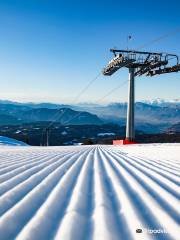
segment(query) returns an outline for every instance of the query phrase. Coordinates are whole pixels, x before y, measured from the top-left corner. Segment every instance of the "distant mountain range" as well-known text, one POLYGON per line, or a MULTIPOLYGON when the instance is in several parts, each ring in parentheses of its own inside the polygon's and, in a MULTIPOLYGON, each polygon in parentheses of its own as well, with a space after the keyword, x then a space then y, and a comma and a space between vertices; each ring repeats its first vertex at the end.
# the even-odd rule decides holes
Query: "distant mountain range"
MULTIPOLYGON (((163 102, 159 103, 155 102, 148 103, 142 102, 136 102, 135 107, 135 121, 136 129, 142 131, 149 133, 156 133, 165 131, 171 126, 180 122, 180 102, 176 101, 174 102, 163 102)), ((125 125, 126 121, 127 107, 127 103, 112 103, 106 106, 96 105, 85 105, 76 106, 78 110, 82 109, 86 109, 86 111, 96 114, 100 118, 106 122, 111 122, 116 123, 120 125, 125 125)))
POLYGON ((156 106, 165 107, 180 108, 180 99, 168 100, 166 100, 158 98, 159 99, 155 99, 143 101, 141 102, 156 106))
MULTIPOLYGON (((113 103, 106 105, 91 104, 87 103, 73 105, 69 105, 48 103, 21 103, 9 101, 0 100, 0 125, 28 123, 33 122, 46 121, 50 121, 54 119, 54 116, 56 116, 55 121, 63 124, 80 125, 89 124, 100 125, 106 123, 115 123, 121 126, 124 126, 126 122, 127 103, 113 103)), ((177 125, 180 121, 180 100, 177 99, 173 101, 167 101, 160 99, 140 102, 136 102, 135 107, 135 121, 137 130, 142 131, 149 133, 156 133, 166 131, 172 127, 177 125)))
MULTIPOLYGON (((73 110, 70 108, 64 108, 64 105, 59 108, 42 108, 40 103, 40 105, 39 109, 38 107, 33 105, 33 107, 25 104, 17 104, 9 103, 3 104, 5 103, 0 103, 0 125, 15 125, 23 123, 37 122, 44 121, 48 121, 48 122, 52 121, 67 125, 68 124, 77 125, 92 124, 99 125, 103 124, 103 121, 94 114, 84 111, 77 111, 73 110)), ((48 106, 50 105, 49 103, 48 106)))

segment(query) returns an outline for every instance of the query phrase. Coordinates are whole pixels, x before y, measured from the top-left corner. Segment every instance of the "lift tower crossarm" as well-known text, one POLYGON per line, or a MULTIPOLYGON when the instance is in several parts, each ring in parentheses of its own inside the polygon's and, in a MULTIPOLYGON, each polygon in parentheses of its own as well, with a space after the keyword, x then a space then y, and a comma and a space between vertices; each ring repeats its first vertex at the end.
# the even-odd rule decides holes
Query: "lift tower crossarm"
POLYGON ((175 66, 162 69, 155 70, 153 71, 149 71, 148 76, 152 76, 157 75, 168 73, 176 72, 180 71, 180 64, 179 64, 175 66))
POLYGON ((129 50, 124 50, 110 49, 111 52, 116 53, 126 53, 130 54, 131 53, 138 54, 142 54, 149 55, 147 54, 153 55, 157 55, 162 56, 163 54, 164 53, 152 52, 143 51, 129 50))
POLYGON ((143 65, 145 66, 139 69, 141 70, 138 70, 136 73, 135 71, 135 76, 140 76, 148 72, 153 69, 163 66, 164 66, 168 64, 168 61, 166 60, 162 61, 160 61, 153 63, 155 62, 148 63, 147 65, 143 65))

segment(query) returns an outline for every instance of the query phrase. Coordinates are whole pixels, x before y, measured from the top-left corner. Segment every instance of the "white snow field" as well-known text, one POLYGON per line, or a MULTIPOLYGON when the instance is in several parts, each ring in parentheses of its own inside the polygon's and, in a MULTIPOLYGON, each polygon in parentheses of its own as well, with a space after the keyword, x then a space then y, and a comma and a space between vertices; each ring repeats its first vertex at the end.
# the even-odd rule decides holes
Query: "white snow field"
POLYGON ((180 205, 179 201, 180 197, 179 187, 180 183, 180 144, 148 144, 146 145, 116 146, 79 146, 57 147, 22 147, 8 146, 0 148, 0 240, 73 240, 143 240, 158 239, 163 240, 180 239, 180 205), (136 229, 142 229, 142 233, 137 233, 136 229))

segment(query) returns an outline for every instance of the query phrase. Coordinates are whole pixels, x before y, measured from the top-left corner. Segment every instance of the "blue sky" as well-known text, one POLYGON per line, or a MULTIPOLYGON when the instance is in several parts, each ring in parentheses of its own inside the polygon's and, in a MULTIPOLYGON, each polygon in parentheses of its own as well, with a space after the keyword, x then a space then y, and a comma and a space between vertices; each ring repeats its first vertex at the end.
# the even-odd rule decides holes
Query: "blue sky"
MULTIPOLYGON (((179 14, 180 4, 179 0, 163 1, 124 1, 105 1, 97 0, 85 1, 25 0, 27 1, 0 0, 0 78, 1 90, 0 99, 9 99, 19 101, 28 101, 41 102, 43 101, 68 103, 73 102, 78 93, 99 73, 104 65, 110 60, 112 56, 109 49, 115 46, 118 48, 127 48, 126 40, 128 35, 132 35, 132 40, 129 44, 129 48, 135 49, 155 39, 180 27, 180 16, 179 14)), ((147 77, 136 78, 136 100, 157 98, 174 99, 180 97, 179 91, 180 87, 180 73, 172 73, 151 78, 147 77)), ((127 79, 127 70, 121 70, 111 77, 100 76, 88 90, 83 94, 79 100, 81 102, 94 102, 103 96, 111 89, 116 87, 127 79)), ((148 44, 143 50, 147 50, 168 52, 180 54, 180 31, 153 44, 148 44)), ((104 102, 122 101, 126 101, 127 97, 127 85, 124 86, 105 99, 104 102)))

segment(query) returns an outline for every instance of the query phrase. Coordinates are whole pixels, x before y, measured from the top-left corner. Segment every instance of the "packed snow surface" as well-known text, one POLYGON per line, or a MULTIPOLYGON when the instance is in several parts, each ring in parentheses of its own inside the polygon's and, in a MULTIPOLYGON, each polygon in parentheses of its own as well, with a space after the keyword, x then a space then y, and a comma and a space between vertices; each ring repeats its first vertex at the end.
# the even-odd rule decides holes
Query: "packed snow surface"
POLYGON ((180 144, 149 144, 147 145, 115 146, 85 146, 51 147, 4 147, 0 149, 0 240, 48 240, 52 239, 59 240, 129 240, 133 239, 142 240, 157 239, 168 240, 172 239, 179 240, 180 236, 179 228, 180 218, 179 196, 180 164, 180 144), (141 229, 142 233, 137 233, 137 229, 141 229))

